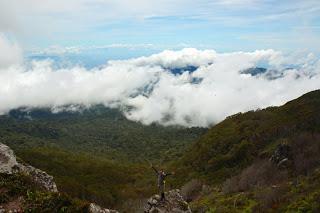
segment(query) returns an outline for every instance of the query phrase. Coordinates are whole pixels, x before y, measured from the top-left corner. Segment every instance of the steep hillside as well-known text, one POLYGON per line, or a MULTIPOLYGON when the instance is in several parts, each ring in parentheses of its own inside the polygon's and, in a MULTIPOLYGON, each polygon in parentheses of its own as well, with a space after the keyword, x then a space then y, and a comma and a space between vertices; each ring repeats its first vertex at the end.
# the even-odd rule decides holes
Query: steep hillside
POLYGON ((239 114, 229 117, 211 129, 190 147, 179 162, 173 163, 177 173, 176 184, 183 183, 182 189, 186 199, 192 203, 193 212, 320 212, 320 184, 319 180, 320 164, 320 91, 318 90, 304 95, 280 107, 270 107, 266 109, 239 114))
POLYGON ((252 163, 255 158, 265 155, 270 155, 269 151, 282 139, 290 138, 305 132, 312 134, 320 131, 320 89, 309 93, 280 107, 271 107, 261 110, 237 114, 229 117, 222 122, 213 127, 187 150, 182 159, 183 169, 205 177, 211 182, 220 182, 252 163))

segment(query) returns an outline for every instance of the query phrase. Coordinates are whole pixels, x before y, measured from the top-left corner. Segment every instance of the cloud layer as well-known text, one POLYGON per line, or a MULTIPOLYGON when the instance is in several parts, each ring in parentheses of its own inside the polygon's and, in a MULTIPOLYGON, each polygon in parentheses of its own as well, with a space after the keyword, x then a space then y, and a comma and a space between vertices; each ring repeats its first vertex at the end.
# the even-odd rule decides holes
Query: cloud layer
POLYGON ((8 66, 21 62, 22 58, 22 52, 19 46, 19 45, 14 42, 9 41, 5 36, 0 33, 0 68, 5 68, 8 66))
MULTIPOLYGON (((7 54, 0 54, 0 114, 6 113, 11 109, 19 107, 50 107, 55 110, 60 109, 61 106, 78 104, 89 106, 96 104, 103 104, 107 106, 120 108, 129 119, 148 124, 156 122, 166 125, 203 126, 208 126, 218 122, 231 114, 274 105, 280 105, 309 91, 320 88, 320 61, 312 54, 286 56, 280 52, 272 50, 261 50, 249 52, 218 53, 213 50, 200 50, 188 48, 180 51, 165 51, 154 55, 126 60, 110 61, 102 67, 91 69, 76 66, 72 68, 55 68, 50 61, 44 60, 21 64, 20 57, 9 57, 15 60, 4 59, 7 54), (263 66, 269 68, 266 72, 257 75, 243 74, 243 70, 258 66, 263 66), (173 74, 173 70, 189 70, 188 67, 198 68, 195 70, 182 72, 182 74, 173 74)), ((2 45, 0 36, 0 46, 12 45, 11 50, 15 50, 15 45, 4 40, 2 45)))

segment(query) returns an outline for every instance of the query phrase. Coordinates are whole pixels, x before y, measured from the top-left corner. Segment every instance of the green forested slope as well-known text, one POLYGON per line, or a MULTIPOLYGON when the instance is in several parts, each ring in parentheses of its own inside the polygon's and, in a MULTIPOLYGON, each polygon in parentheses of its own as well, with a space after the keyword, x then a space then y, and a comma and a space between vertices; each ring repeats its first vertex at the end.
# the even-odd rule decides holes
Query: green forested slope
POLYGON ((0 140, 12 148, 22 160, 49 173, 54 176, 60 190, 72 196, 98 203, 109 207, 120 207, 126 200, 144 198, 155 192, 155 180, 147 161, 151 161, 158 165, 177 158, 182 154, 185 147, 206 131, 206 129, 200 128, 165 127, 155 124, 147 126, 126 119, 119 111, 101 106, 95 106, 80 112, 62 112, 54 114, 48 109, 34 109, 28 110, 24 109, 12 110, 9 114, 0 117, 0 140))
POLYGON ((0 139, 5 142, 13 148, 18 149, 29 147, 48 146, 52 146, 78 152, 90 152, 111 159, 137 161, 143 158, 158 159, 161 155, 166 161, 166 157, 170 158, 180 154, 182 149, 207 130, 200 128, 165 127, 155 124, 147 126, 140 123, 127 120, 118 110, 106 108, 99 105, 84 110, 80 113, 76 112, 72 113, 64 112, 54 114, 48 109, 34 109, 30 111, 21 110, 14 110, 10 112, 9 116, 0 116, 0 139))
POLYGON ((230 117, 213 127, 197 141, 191 145, 179 161, 172 163, 172 167, 176 168, 177 174, 176 183, 184 184, 183 188, 189 193, 190 199, 194 212, 320 212, 320 184, 319 180, 320 166, 320 90, 318 90, 306 94, 280 107, 270 107, 266 109, 239 114, 230 117), (289 161, 285 167, 279 167, 269 160, 277 148, 279 144, 287 144, 290 149, 289 161), (184 183, 192 179, 188 184, 184 183))
POLYGON ((234 173, 239 171, 250 164, 258 156, 268 155, 268 149, 275 147, 279 140, 297 135, 306 132, 312 134, 320 131, 320 90, 309 93, 280 107, 271 107, 261 110, 237 114, 229 117, 220 123, 213 127, 187 150, 184 155, 179 166, 188 171, 192 171, 197 175, 202 175, 212 182, 220 182, 234 173))

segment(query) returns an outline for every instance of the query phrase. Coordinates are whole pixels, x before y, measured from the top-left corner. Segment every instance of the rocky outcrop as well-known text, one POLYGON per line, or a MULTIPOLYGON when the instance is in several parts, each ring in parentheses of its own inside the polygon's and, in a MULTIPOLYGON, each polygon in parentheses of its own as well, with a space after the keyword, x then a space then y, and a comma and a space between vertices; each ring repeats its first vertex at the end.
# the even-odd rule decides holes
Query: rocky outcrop
POLYGON ((12 150, 7 146, 1 143, 0 144, 0 173, 2 173, 11 174, 15 172, 18 167, 19 164, 17 163, 16 158, 12 150))
MULTIPOLYGON (((17 162, 16 157, 13 151, 7 146, 1 143, 0 144, 0 173, 5 174, 23 173, 31 177, 32 180, 40 187, 48 191, 53 192, 58 192, 57 186, 53 179, 53 177, 49 175, 45 172, 32 166, 25 164, 17 162)), ((92 202, 89 206, 89 213, 120 213, 117 211, 103 208, 98 205, 92 202)), ((14 202, 19 201, 20 205, 23 202, 18 200, 16 200, 21 198, 19 197, 15 200, 11 201, 0 206, 0 212, 8 212, 5 210, 12 209, 16 209, 11 212, 23 212, 17 209, 21 208, 13 205, 16 203, 14 202)))
POLYGON ((0 173, 10 174, 17 173, 23 173, 29 175, 33 180, 33 181, 41 187, 49 191, 54 192, 58 192, 56 184, 53 180, 53 177, 49 175, 45 172, 39 169, 33 167, 29 165, 18 163, 15 156, 13 151, 7 146, 1 143, 0 144, 0 173))
POLYGON ((270 159, 270 161, 274 164, 278 166, 276 167, 283 168, 288 167, 288 166, 290 162, 291 156, 290 147, 288 144, 282 143, 277 146, 273 154, 270 159))
POLYGON ((107 209, 103 208, 98 205, 94 203, 91 203, 89 206, 89 212, 92 213, 119 213, 118 211, 114 210, 107 209))
POLYGON ((48 191, 54 192, 58 192, 58 190, 55 182, 54 181, 52 176, 41 170, 28 165, 19 164, 18 168, 20 169, 17 171, 27 174, 32 177, 33 181, 43 188, 47 190, 48 191))
POLYGON ((159 195, 155 195, 151 197, 148 201, 144 211, 146 213, 191 213, 191 210, 188 204, 183 198, 180 194, 180 191, 177 189, 165 193, 165 194, 166 199, 162 202, 159 195))

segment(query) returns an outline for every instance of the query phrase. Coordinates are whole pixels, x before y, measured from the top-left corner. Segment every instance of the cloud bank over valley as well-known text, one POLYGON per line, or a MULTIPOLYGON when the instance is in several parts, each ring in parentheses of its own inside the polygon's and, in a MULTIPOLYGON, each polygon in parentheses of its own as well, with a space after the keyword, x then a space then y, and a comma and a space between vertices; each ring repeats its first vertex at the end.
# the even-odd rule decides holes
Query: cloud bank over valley
POLYGON ((56 111, 67 105, 76 105, 91 106, 97 104, 103 104, 108 107, 115 107, 121 109, 128 119, 148 124, 155 122, 165 125, 206 126, 214 124, 235 113, 248 111, 269 106, 280 105, 309 91, 320 88, 320 61, 314 54, 298 54, 287 55, 275 50, 259 50, 251 52, 241 52, 219 53, 213 50, 199 50, 191 48, 187 48, 177 51, 167 50, 157 54, 125 60, 111 60, 102 66, 89 69, 79 66, 56 68, 51 60, 43 60, 23 61, 22 52, 18 45, 2 36, 0 40, 0 114, 7 114, 9 110, 21 107, 49 107, 56 111))

